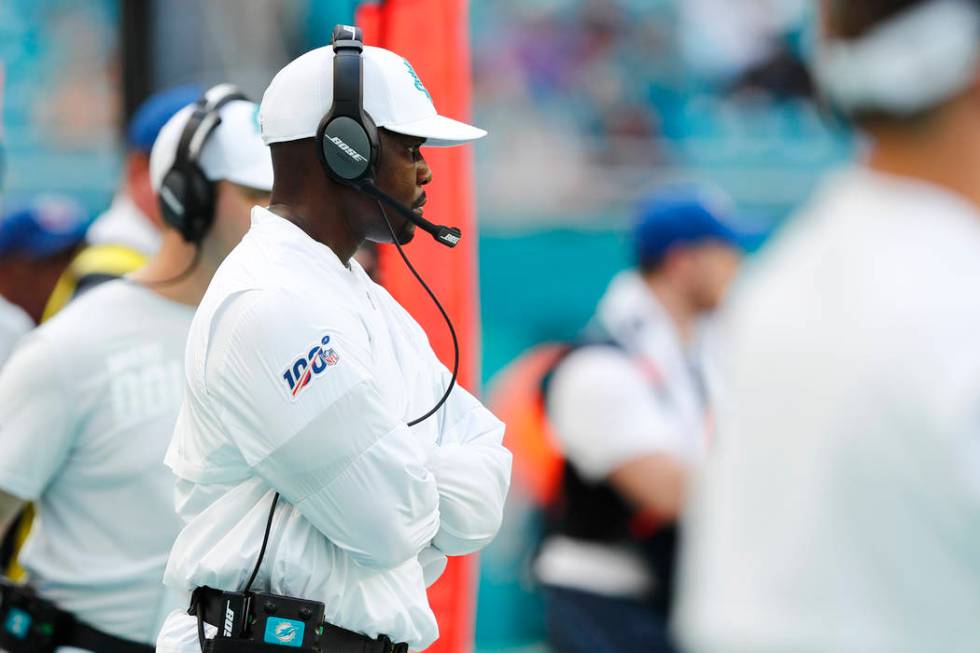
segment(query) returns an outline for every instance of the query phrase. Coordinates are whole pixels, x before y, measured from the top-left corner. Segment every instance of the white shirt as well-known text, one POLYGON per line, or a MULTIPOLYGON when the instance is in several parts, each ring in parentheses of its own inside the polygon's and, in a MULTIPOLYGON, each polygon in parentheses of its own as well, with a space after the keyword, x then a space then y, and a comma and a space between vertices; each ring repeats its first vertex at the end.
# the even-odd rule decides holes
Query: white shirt
MULTIPOLYGON (((464 555, 487 545, 499 527, 510 471, 510 453, 501 446, 503 424, 459 386, 435 416, 410 429, 405 423, 431 409, 442 395, 451 376, 433 354, 422 328, 353 261, 347 269, 329 248, 315 242, 294 224, 256 206, 250 231, 219 268, 195 318, 188 341, 186 398, 166 461, 178 476, 177 505, 187 524, 177 540, 164 578, 169 585, 188 592, 200 585, 240 591, 256 563, 274 489, 281 493, 265 558, 253 588, 323 602, 328 622, 373 637, 382 634, 424 650, 438 637, 438 628, 424 592, 445 567, 445 555, 464 555)), ((158 641, 158 651, 198 651, 196 620, 178 611, 169 618, 158 641)))
MULTIPOLYGON (((649 454, 666 453, 687 464, 699 462, 704 454, 706 405, 702 385, 694 363, 697 356, 685 348, 669 315, 637 272, 628 270, 615 277, 600 302, 592 326, 606 339, 612 338, 623 348, 587 346, 568 355, 556 369, 548 393, 548 418, 566 458, 587 481, 600 482, 622 464, 649 454)), ((634 551, 559 536, 546 539, 535 564, 536 575, 544 583, 615 596, 643 596, 654 584, 647 565, 634 551)))
POLYGON ((678 625, 689 650, 699 652, 800 653, 806 651, 858 651, 862 653, 965 652, 980 650, 980 307, 980 213, 960 199, 934 186, 857 169, 832 178, 813 203, 761 258, 726 323, 723 368, 731 395, 730 410, 719 416, 718 446, 706 467, 689 526, 678 625))
POLYGON ((0 296, 0 369, 11 354, 19 340, 35 326, 33 320, 23 309, 0 296))
POLYGON ((40 594, 96 628, 132 640, 152 643, 165 615, 174 608, 176 596, 167 596, 161 580, 168 553, 181 525, 172 504, 175 478, 162 462, 179 406, 181 361, 193 308, 167 300, 132 282, 117 279, 92 290, 24 338, 0 376, 0 489, 36 504, 37 517, 19 558, 40 594))

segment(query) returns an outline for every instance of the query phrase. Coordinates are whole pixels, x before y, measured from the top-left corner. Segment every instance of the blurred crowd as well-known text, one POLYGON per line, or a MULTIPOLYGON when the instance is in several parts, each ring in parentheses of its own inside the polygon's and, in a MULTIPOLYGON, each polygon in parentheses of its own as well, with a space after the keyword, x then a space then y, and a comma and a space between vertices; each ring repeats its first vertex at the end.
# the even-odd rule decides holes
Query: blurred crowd
POLYGON ((809 4, 792 0, 735 2, 689 1, 608 2, 592 0, 570 0, 544 3, 500 2, 473 6, 476 116, 502 136, 479 150, 481 205, 491 226, 527 228, 529 224, 625 225, 628 209, 654 185, 679 178, 710 180, 764 213, 761 217, 774 221, 801 192, 841 139, 817 120, 811 84, 803 62, 808 50, 806 32, 809 4), (784 195, 758 193, 754 182, 780 165, 797 171, 784 195))
MULTIPOLYGON (((591 228, 625 228, 632 203, 660 182, 680 179, 710 181, 733 195, 753 218, 770 225, 784 217, 794 202, 807 193, 820 170, 847 154, 848 137, 819 118, 803 63, 812 47, 807 25, 811 9, 803 0, 685 0, 555 0, 529 3, 510 1, 471 4, 475 117, 500 137, 477 148, 478 196, 485 229, 511 232, 565 225, 591 228)), ((208 85, 229 77, 253 95, 261 93, 263 81, 290 57, 327 38, 325 26, 350 16, 356 3, 346 0, 248 0, 249 12, 237 11, 241 3, 219 0, 202 5, 185 0, 151 5, 147 72, 129 73, 121 63, 127 40, 113 29, 126 16, 115 0, 100 0, 76 5, 16 0, 0 8, 5 37, 0 53, 8 72, 5 118, 10 154, 24 163, 12 170, 7 193, 14 199, 53 188, 35 169, 55 172, 56 190, 72 192, 94 213, 112 190, 113 168, 118 165, 119 123, 151 89, 192 81, 208 85), (143 95, 124 94, 122 82, 141 86, 143 95), (242 53, 236 39, 250 42, 242 53)))

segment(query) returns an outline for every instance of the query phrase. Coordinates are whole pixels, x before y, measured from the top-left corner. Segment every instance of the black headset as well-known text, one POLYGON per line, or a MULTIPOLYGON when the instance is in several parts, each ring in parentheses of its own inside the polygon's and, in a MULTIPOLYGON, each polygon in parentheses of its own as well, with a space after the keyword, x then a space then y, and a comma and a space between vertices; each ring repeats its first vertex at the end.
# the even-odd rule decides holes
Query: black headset
POLYGON ((374 177, 381 154, 380 142, 376 125, 363 107, 363 41, 361 28, 338 24, 333 31, 334 62, 333 67, 333 101, 329 110, 321 120, 316 133, 317 152, 324 169, 328 176, 338 182, 355 188, 393 207, 406 219, 431 235, 440 243, 449 247, 455 247, 462 235, 458 228, 433 224, 374 185, 374 177))
POLYGON ((172 166, 165 176, 158 194, 162 215, 166 223, 178 231, 187 242, 197 244, 203 239, 214 221, 215 199, 215 190, 213 182, 209 180, 199 164, 199 157, 208 138, 221 123, 220 109, 233 100, 249 100, 237 88, 229 84, 221 84, 210 89, 193 105, 194 109, 183 129, 172 166))

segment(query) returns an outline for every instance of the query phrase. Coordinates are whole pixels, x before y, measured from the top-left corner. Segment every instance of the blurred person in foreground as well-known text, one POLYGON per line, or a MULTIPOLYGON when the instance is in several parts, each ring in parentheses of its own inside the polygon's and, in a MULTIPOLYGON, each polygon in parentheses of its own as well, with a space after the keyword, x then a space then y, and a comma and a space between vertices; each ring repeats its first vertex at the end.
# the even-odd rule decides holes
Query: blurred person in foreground
POLYGON ((186 523, 175 544, 165 575, 166 584, 186 593, 188 607, 170 614, 157 642, 160 653, 194 653, 198 651, 279 651, 284 644, 298 650, 337 653, 401 653, 428 648, 438 637, 438 627, 425 591, 446 569, 446 556, 471 554, 491 541, 499 528, 510 475, 510 455, 501 445, 504 426, 465 389, 452 385, 453 375, 439 362, 419 324, 352 258, 363 241, 408 244, 413 238, 423 207, 432 177, 422 145, 454 146, 485 136, 484 131, 437 114, 428 92, 408 61, 389 50, 362 45, 358 28, 337 26, 333 45, 305 53, 277 72, 261 103, 262 134, 272 151, 275 179, 270 208, 254 208, 251 230, 219 270, 198 311, 188 341, 185 399, 166 460, 178 477, 178 505, 186 523), (388 211, 368 191, 384 193, 401 209, 388 211), (356 163, 362 177, 340 175, 356 163))
POLYGON ((0 218, 0 368, 12 352, 17 342, 40 321, 45 303, 60 276, 73 258, 83 240, 88 221, 86 214, 79 204, 70 198, 54 195, 45 195, 37 198, 24 208, 16 209, 0 218))
POLYGON ((252 204, 265 202, 272 185, 271 157, 259 134, 255 103, 246 101, 230 87, 220 86, 176 114, 163 128, 151 154, 150 177, 166 218, 159 250, 140 271, 92 289, 24 339, 0 376, 0 525, 6 525, 25 501, 34 501, 38 517, 20 557, 28 575, 28 588, 5 586, 0 618, 0 648, 13 652, 63 650, 149 652, 163 618, 177 603, 161 583, 165 562, 180 525, 173 503, 175 478, 163 463, 179 407, 185 342, 194 311, 218 265, 247 231, 252 204), (198 177, 193 195, 182 193, 173 176, 198 177))
POLYGON ((618 274, 603 296, 583 339, 560 360, 543 384, 549 422, 565 460, 562 488, 549 512, 550 528, 534 567, 545 590, 550 644, 557 653, 623 653, 636 650, 665 652, 674 650, 667 635, 667 619, 674 566, 675 524, 683 509, 690 468, 701 461, 707 447, 709 406, 703 370, 703 326, 721 300, 741 260, 736 235, 724 222, 722 204, 695 190, 678 188, 657 193, 642 205, 632 236, 637 268, 618 274))
POLYGON ((120 184, 110 207, 96 218, 86 233, 86 247, 79 252, 60 278, 45 307, 42 319, 46 320, 63 308, 72 298, 103 282, 123 275, 142 267, 160 246, 162 220, 150 179, 150 153, 158 134, 165 123, 179 110, 195 101, 203 91, 201 87, 190 84, 165 89, 151 96, 140 105, 129 122, 126 135, 127 147, 120 184))
POLYGON ((720 412, 718 441, 693 498, 676 622, 684 644, 694 653, 867 653, 976 652, 980 647, 980 300, 980 4, 973 0, 867 0, 822 3, 822 37, 814 70, 823 93, 868 139, 868 150, 852 166, 830 176, 815 197, 759 258, 724 322, 722 376, 730 393, 720 412))

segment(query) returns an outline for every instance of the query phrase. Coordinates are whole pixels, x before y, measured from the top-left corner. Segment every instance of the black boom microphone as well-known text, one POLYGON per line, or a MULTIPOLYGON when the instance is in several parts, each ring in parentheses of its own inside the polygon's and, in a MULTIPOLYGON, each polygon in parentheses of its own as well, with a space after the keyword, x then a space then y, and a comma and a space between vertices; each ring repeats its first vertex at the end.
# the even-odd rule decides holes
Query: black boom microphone
POLYGON ((458 228, 435 224, 427 220, 377 187, 368 179, 353 183, 357 189, 391 206, 406 219, 413 223, 432 236, 438 242, 450 248, 455 247, 463 235, 458 228))

